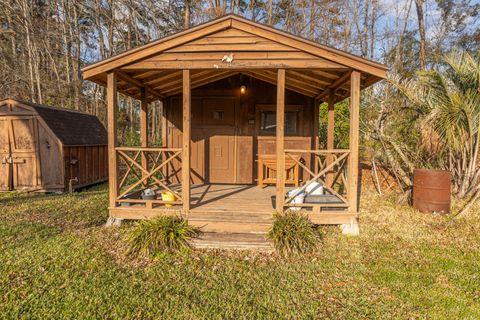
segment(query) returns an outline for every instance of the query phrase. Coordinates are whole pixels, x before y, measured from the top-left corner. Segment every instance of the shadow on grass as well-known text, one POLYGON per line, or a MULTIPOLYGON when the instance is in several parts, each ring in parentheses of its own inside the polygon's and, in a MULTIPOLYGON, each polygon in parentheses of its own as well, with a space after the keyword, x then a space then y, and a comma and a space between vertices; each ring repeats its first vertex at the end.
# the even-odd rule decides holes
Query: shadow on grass
POLYGON ((95 186, 80 192, 75 192, 71 194, 37 194, 33 193, 25 194, 15 194, 10 197, 0 198, 0 204, 3 208, 4 213, 0 219, 5 222, 21 224, 24 223, 36 223, 51 226, 59 227, 65 230, 81 229, 103 225, 107 218, 107 188, 104 186, 95 186))
POLYGON ((27 193, 14 193, 10 196, 0 198, 0 204, 4 204, 6 205, 14 203, 18 201, 24 202, 35 201, 35 202, 40 201, 49 201, 62 198, 71 197, 79 199, 85 199, 92 196, 105 194, 106 196, 107 189, 103 190, 91 191, 87 190, 83 191, 75 192, 71 194, 67 193, 60 194, 52 193, 35 193, 31 192, 27 193))
POLYGON ((25 242, 40 240, 45 240, 49 238, 55 237, 63 232, 62 228, 55 226, 51 226, 39 223, 20 222, 22 223, 12 223, 2 224, 0 227, 0 240, 2 243, 2 247, 15 247, 25 242))

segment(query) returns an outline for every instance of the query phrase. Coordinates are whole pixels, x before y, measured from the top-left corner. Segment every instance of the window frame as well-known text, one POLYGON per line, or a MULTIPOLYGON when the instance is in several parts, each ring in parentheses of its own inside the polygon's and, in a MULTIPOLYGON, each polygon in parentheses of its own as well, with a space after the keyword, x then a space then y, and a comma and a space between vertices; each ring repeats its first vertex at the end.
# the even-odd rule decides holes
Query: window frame
MULTIPOLYGON (((263 132, 261 129, 261 118, 262 112, 272 112, 272 111, 276 113, 276 105, 272 105, 258 104, 256 107, 256 132, 258 136, 275 137, 277 132, 263 132)), ((284 136, 302 136, 303 132, 303 126, 302 128, 303 120, 303 105, 285 105, 285 112, 296 112, 297 116, 296 117, 296 132, 292 133, 285 132, 284 136)))

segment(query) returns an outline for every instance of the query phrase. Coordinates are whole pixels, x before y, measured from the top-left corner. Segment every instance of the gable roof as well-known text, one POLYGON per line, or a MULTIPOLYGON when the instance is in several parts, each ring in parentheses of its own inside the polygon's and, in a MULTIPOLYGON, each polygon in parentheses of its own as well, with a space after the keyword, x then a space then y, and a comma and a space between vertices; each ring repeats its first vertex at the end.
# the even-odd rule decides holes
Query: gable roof
MULTIPOLYGON (((165 76, 167 86, 170 90, 168 78, 180 82, 178 71, 183 69, 206 70, 200 78, 210 77, 212 82, 240 72, 250 71, 251 75, 265 81, 270 79, 268 74, 262 73, 258 70, 286 69, 319 70, 334 76, 330 84, 332 84, 346 72, 356 70, 362 73, 364 87, 372 84, 386 77, 387 67, 383 65, 288 33, 235 15, 231 14, 149 43, 93 64, 82 69, 84 78, 96 82, 101 85, 106 85, 106 73, 114 70, 118 73, 120 81, 118 91, 137 98, 141 95, 139 88, 145 88, 151 100, 172 94, 182 88, 178 85, 170 91, 159 87, 155 88, 144 81, 143 74, 155 84, 155 77, 165 76), (222 57, 229 54, 234 58, 233 63, 224 63, 222 57), (234 43, 226 35, 228 34, 237 39, 234 43)), ((311 92, 310 96, 317 96, 322 91, 329 88, 328 84, 311 92)), ((300 80, 305 86, 312 83, 304 78, 300 80)), ((206 83, 199 80, 200 85, 206 83)), ((291 80, 290 86, 295 87, 291 80)), ((302 89, 300 84, 296 89, 302 89)), ((192 86, 196 86, 193 79, 192 86)))
POLYGON ((42 105, 34 103, 11 99, 5 99, 0 101, 0 105, 8 103, 24 105, 34 110, 64 145, 69 146, 92 145, 107 145, 107 133, 104 126, 97 117, 80 111, 42 105))

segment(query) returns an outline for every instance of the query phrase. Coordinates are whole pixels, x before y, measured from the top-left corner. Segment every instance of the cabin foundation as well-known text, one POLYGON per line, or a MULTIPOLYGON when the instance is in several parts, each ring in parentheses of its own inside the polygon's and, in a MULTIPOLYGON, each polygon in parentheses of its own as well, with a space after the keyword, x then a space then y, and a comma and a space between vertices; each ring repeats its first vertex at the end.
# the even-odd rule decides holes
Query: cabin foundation
POLYGON ((340 225, 340 229, 343 235, 352 236, 357 236, 360 234, 360 230, 358 222, 355 220, 353 220, 349 223, 340 225))

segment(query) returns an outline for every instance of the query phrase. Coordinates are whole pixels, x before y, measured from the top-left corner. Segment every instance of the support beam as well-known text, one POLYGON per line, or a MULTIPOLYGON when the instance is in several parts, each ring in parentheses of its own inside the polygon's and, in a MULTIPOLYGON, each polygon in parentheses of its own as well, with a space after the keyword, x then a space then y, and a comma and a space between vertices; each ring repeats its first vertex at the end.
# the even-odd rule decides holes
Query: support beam
MULTIPOLYGON (((160 110, 158 110, 160 119, 159 128, 155 128, 157 133, 160 128, 161 134, 161 146, 164 147, 168 147, 168 135, 167 130, 168 126, 166 110, 167 110, 167 100, 165 99, 160 101, 160 110)), ((169 169, 170 168, 166 167, 164 169, 163 167, 161 172, 163 176, 167 178, 167 182, 172 183, 169 179, 169 169)), ((156 121, 156 119, 152 119, 152 122, 156 121)))
POLYGON ((351 72, 347 72, 341 77, 334 82, 325 90, 316 97, 318 99, 323 100, 329 93, 331 89, 337 89, 349 80, 351 80, 351 76, 352 72, 350 71, 351 72))
MULTIPOLYGON (((191 88, 194 88, 210 83, 229 77, 238 73, 232 71, 220 72, 217 71, 209 76, 205 76, 204 78, 199 78, 195 79, 193 76, 191 79, 191 88)), ((180 93, 182 89, 180 88, 181 89, 174 87, 169 87, 171 88, 166 88, 162 91, 168 96, 169 96, 180 93)))
POLYGON ((182 168, 182 187, 183 209, 184 214, 187 215, 190 209, 190 152, 191 130, 191 87, 190 70, 183 70, 183 129, 183 133, 182 168))
POLYGON ((109 72, 107 75, 107 118, 108 140, 108 157, 109 179, 109 207, 113 209, 116 205, 116 200, 118 193, 118 160, 115 149, 117 145, 117 114, 118 110, 117 101, 117 78, 115 72, 109 72))
MULTIPOLYGON (((271 77, 273 76, 263 73, 260 72, 242 71, 242 73, 271 84, 276 86, 277 82, 276 76, 271 77)), ((312 91, 306 90, 297 86, 291 86, 293 85, 286 84, 286 89, 302 94, 309 97, 314 97, 317 93, 312 91)))
MULTIPOLYGON (((334 117, 335 95, 335 89, 330 89, 328 99, 327 134, 327 150, 334 150, 334 131, 335 121, 334 117)), ((326 182, 329 187, 333 182, 334 174, 335 174, 334 170, 330 170, 332 171, 327 174, 326 182)), ((333 162, 333 155, 329 154, 331 155, 327 155, 327 165, 333 162)))
MULTIPOLYGON (((313 99, 313 106, 314 110, 313 114, 313 136, 314 140, 312 146, 314 150, 318 150, 319 148, 319 113, 320 101, 317 99, 313 99)), ((314 165, 314 173, 318 173, 320 168, 315 154, 312 154, 311 157, 312 162, 314 165)))
POLYGON ((288 75, 293 75, 298 77, 298 79, 302 79, 302 81, 306 81, 313 84, 320 86, 323 88, 326 86, 330 85, 331 82, 327 79, 323 80, 325 78, 320 79, 318 75, 316 76, 313 75, 307 71, 300 72, 300 71, 289 70, 288 75))
POLYGON ((276 154, 277 160, 276 171, 276 211, 281 213, 283 212, 285 192, 285 164, 284 141, 284 124, 285 102, 285 69, 279 69, 277 73, 277 88, 276 111, 276 154))
POLYGON ((314 107, 313 105, 314 111, 314 117, 313 121, 314 121, 313 125, 314 135, 315 140, 314 141, 314 149, 317 150, 319 149, 319 115, 320 109, 319 111, 320 105, 320 100, 316 99, 314 99, 314 107))
MULTIPOLYGON (((288 78, 286 80, 286 84, 299 87, 314 93, 314 95, 316 95, 323 91, 326 87, 325 85, 321 86, 317 84, 312 81, 305 81, 305 79, 299 79, 299 77, 288 74, 288 78)), ((269 75, 274 78, 276 77, 276 73, 274 71, 268 70, 263 70, 258 72, 263 73, 267 75, 269 75)))
POLYGON ((167 132, 167 126, 168 128, 167 121, 167 107, 166 100, 162 100, 161 102, 160 115, 160 123, 161 129, 160 127, 161 133, 161 146, 166 147, 168 146, 167 139, 168 139, 167 132))
POLYGON ((348 170, 348 190, 349 212, 354 213, 358 213, 358 167, 359 163, 358 159, 359 155, 359 119, 360 97, 360 73, 354 70, 351 74, 351 87, 350 91, 351 95, 350 110, 350 121, 349 146, 350 150, 348 170))
POLYGON ((164 96, 149 86, 144 84, 140 81, 132 77, 127 74, 122 72, 118 72, 118 78, 141 90, 143 88, 145 88, 146 92, 151 95, 161 100, 164 96))
MULTIPOLYGON (((140 112, 140 133, 141 147, 144 148, 148 147, 148 104, 146 98, 146 89, 141 87, 141 96, 140 101, 141 105, 140 112)), ((141 152, 141 159, 142 167, 148 171, 148 160, 146 152, 141 152)), ((147 186, 148 182, 149 181, 145 181, 144 186, 147 186)), ((142 173, 142 178, 147 174, 142 173)))

